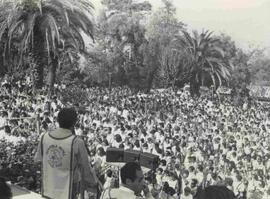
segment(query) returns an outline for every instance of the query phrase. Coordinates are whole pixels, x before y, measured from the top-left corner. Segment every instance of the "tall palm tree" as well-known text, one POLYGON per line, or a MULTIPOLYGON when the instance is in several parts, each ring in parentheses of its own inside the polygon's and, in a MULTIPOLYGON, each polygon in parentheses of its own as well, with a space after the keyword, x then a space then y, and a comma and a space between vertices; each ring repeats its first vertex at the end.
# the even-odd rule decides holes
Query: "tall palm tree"
POLYGON ((25 57, 29 54, 33 55, 36 65, 36 71, 39 77, 35 80, 35 84, 39 89, 43 84, 43 80, 44 66, 48 66, 49 85, 52 90, 55 79, 55 72, 59 62, 59 58, 63 53, 68 54, 66 53, 72 50, 78 52, 85 51, 85 40, 83 34, 85 34, 93 38, 93 23, 92 14, 93 6, 89 0, 10 0, 6 0, 0 4, 0 41, 2 41, 3 35, 6 34, 7 38, 5 45, 5 55, 10 54, 10 47, 13 42, 17 42, 19 47, 20 56, 20 64, 22 64, 25 57))
POLYGON ((228 60, 225 59, 224 54, 221 48, 219 48, 217 40, 212 37, 212 32, 204 31, 199 35, 195 30, 192 35, 185 31, 183 31, 183 36, 178 38, 180 42, 181 48, 184 52, 186 54, 185 58, 188 59, 188 66, 185 66, 186 70, 188 70, 189 76, 190 89, 191 95, 199 95, 199 90, 205 79, 212 79, 212 84, 216 87, 221 85, 225 82, 228 81, 230 76, 230 72, 232 67, 228 60))

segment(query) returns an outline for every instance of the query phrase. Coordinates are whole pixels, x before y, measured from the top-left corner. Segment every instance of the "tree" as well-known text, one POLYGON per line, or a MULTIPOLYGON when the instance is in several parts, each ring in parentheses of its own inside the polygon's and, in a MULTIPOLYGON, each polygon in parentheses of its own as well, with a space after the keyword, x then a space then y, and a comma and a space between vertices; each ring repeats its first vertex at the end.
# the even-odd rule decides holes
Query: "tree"
POLYGON ((59 64, 59 56, 70 49, 72 49, 78 52, 85 50, 85 43, 83 37, 83 33, 93 38, 93 23, 91 18, 92 14, 91 12, 93 8, 92 4, 87 0, 24 0, 20 1, 14 0, 8 0, 1 3, 1 10, 6 8, 6 12, 0 12, 0 41, 2 41, 3 32, 7 32, 7 40, 5 41, 5 54, 11 54, 11 44, 14 42, 18 42, 19 50, 20 66, 29 53, 32 53, 37 67, 38 78, 35 83, 39 89, 43 84, 43 78, 44 66, 48 65, 49 77, 49 85, 52 90, 53 85, 54 85, 56 69, 59 64))
POLYGON ((230 86, 235 92, 236 97, 240 100, 242 98, 249 97, 249 92, 247 92, 251 86, 270 86, 269 75, 269 58, 264 54, 265 50, 258 48, 250 48, 245 50, 238 48, 236 52, 236 56, 232 59, 235 66, 233 70, 230 82, 230 86))
POLYGON ((237 52, 237 48, 235 43, 230 36, 223 33, 219 34, 221 35, 214 35, 214 39, 216 39, 217 46, 222 49, 224 56, 225 59, 231 61, 235 58, 237 52))
MULTIPOLYGON (((111 74, 113 80, 117 79, 119 84, 125 83, 134 88, 138 89, 138 82, 142 82, 141 72, 144 68, 143 62, 142 47, 146 43, 145 34, 145 30, 143 22, 146 18, 147 13, 151 12, 151 5, 147 2, 137 3, 131 0, 104 0, 101 2, 104 7, 98 19, 96 45, 93 51, 94 55, 96 53, 101 54, 104 59, 100 60, 100 62, 94 62, 95 65, 103 67, 102 69, 108 78, 105 78, 106 81, 110 76, 108 75, 111 74), (115 77, 122 77, 119 79, 115 77)), ((98 70, 91 70, 97 67, 93 66, 90 70, 94 72, 98 70)), ((103 75, 104 73, 98 73, 103 75)), ((93 55, 91 59, 93 60, 93 55)))
POLYGON ((253 74, 251 77, 251 84, 255 85, 264 86, 270 86, 270 58, 266 56, 262 53, 258 53, 256 56, 255 60, 252 63, 251 74, 253 74))
POLYGON ((158 50, 154 51, 158 54, 154 55, 156 62, 152 64, 154 64, 155 70, 152 71, 156 73, 155 75, 159 83, 163 79, 163 86, 174 86, 181 72, 181 49, 178 49, 174 42, 177 35, 183 30, 185 30, 185 25, 177 19, 176 14, 176 9, 170 0, 163 0, 163 7, 159 8, 152 16, 149 21, 147 28, 146 36, 150 43, 156 43, 151 45, 158 50))
POLYGON ((0 39, 1 37, 0 44, 0 50, 1 54, 0 58, 1 72, 1 76, 7 74, 11 75, 14 71, 18 71, 21 72, 25 70, 21 66, 22 70, 17 70, 20 68, 16 67, 18 63, 18 58, 17 54, 19 54, 18 49, 18 42, 16 42, 10 43, 9 49, 10 55, 7 53, 8 35, 8 31, 5 26, 5 22, 6 18, 7 17, 10 10, 11 10, 13 6, 10 1, 6 1, 1 3, 5 6, 0 6, 0 39), (5 58, 8 57, 8 59, 5 58))
POLYGON ((242 49, 238 48, 235 57, 234 56, 233 60, 235 67, 232 72, 232 76, 230 80, 230 87, 235 88, 233 89, 241 91, 240 90, 247 87, 251 82, 251 70, 249 62, 250 56, 252 56, 252 55, 245 52, 242 49))
POLYGON ((230 76, 230 72, 232 68, 231 63, 230 65, 229 60, 225 59, 223 50, 218 46, 218 40, 213 37, 211 32, 207 31, 204 31, 200 34, 194 30, 192 35, 185 31, 183 31, 183 36, 179 37, 178 40, 179 44, 182 46, 185 53, 185 57, 190 61, 187 62, 188 66, 185 67, 188 69, 189 76, 190 90, 192 96, 199 95, 199 91, 200 87, 207 78, 211 78, 212 84, 216 87, 221 85, 225 82, 229 80, 230 76))

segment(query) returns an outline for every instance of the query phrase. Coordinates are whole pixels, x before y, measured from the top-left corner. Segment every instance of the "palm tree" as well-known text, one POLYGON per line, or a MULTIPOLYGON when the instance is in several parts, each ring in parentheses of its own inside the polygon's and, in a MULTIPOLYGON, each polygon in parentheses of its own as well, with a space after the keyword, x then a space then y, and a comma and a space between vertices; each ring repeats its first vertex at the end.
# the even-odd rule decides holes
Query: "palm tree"
POLYGON ((187 59, 188 66, 184 66, 188 71, 189 75, 190 91, 192 96, 199 95, 199 90, 201 85, 203 85, 206 79, 211 79, 212 83, 215 88, 221 85, 225 82, 229 80, 230 74, 232 67, 228 60, 225 59, 224 54, 221 48, 219 48, 217 40, 212 37, 212 32, 206 31, 198 34, 195 30, 192 35, 185 31, 183 31, 183 36, 179 37, 179 41, 181 48, 185 54, 185 59, 187 59))
POLYGON ((59 57, 71 51, 84 52, 86 46, 83 34, 85 34, 93 38, 93 26, 92 13, 93 7, 89 0, 10 0, 6 0, 0 4, 0 41, 2 41, 3 35, 6 34, 7 38, 5 45, 5 55, 10 54, 10 47, 12 43, 17 42, 19 50, 20 66, 27 55, 32 54, 36 64, 36 72, 38 73, 38 77, 35 81, 35 85, 39 88, 43 85, 43 80, 44 66, 48 65, 48 76, 50 89, 52 89, 55 81, 55 75, 56 69, 59 64, 59 57))

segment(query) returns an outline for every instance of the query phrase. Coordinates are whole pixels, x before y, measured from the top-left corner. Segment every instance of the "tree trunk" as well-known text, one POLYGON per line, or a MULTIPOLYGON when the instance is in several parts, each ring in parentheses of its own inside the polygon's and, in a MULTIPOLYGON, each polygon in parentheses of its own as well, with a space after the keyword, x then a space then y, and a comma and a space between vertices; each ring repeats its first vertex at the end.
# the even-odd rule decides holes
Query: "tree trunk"
POLYGON ((43 85, 44 68, 44 63, 43 59, 40 55, 41 53, 37 50, 35 54, 35 58, 34 56, 35 61, 34 74, 33 73, 34 81, 34 87, 38 89, 41 89, 43 85))
POLYGON ((35 90, 36 89, 41 89, 43 85, 44 73, 44 66, 47 65, 47 55, 45 51, 46 42, 44 36, 43 36, 41 31, 37 28, 39 27, 35 27, 34 30, 34 39, 33 52, 35 64, 34 70, 33 81, 35 90))
POLYGON ((152 70, 148 71, 147 79, 146 82, 147 80, 147 85, 146 92, 149 93, 152 87, 155 75, 157 71, 157 67, 152 70))
POLYGON ((192 97, 199 97, 200 95, 200 90, 199 92, 200 88, 200 84, 196 79, 196 74, 192 74, 190 80, 190 93, 192 97))
POLYGON ((51 58, 52 60, 52 61, 49 67, 48 76, 49 94, 48 92, 49 96, 51 96, 53 94, 55 81, 56 77, 56 71, 58 64, 58 57, 56 56, 51 58))
POLYGON ((190 93, 191 97, 194 97, 195 92, 194 89, 195 91, 194 86, 194 79, 192 76, 190 79, 190 93))

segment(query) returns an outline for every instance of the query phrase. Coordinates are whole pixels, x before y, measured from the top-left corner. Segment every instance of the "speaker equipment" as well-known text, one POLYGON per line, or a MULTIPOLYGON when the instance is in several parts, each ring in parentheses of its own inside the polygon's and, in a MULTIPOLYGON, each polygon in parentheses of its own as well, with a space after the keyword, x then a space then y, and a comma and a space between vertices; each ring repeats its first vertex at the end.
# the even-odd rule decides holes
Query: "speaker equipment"
POLYGON ((141 166, 143 166, 150 169, 154 169, 153 170, 157 168, 159 164, 159 156, 151 154, 152 153, 141 153, 140 156, 140 162, 141 166))
POLYGON ((124 162, 124 149, 114 148, 108 148, 106 152, 106 162, 124 162))
POLYGON ((144 168, 155 170, 159 165, 159 156, 151 154, 152 153, 144 153, 140 151, 134 150, 127 150, 116 148, 108 148, 106 152, 106 162, 110 162, 112 163, 116 162, 122 164, 129 162, 139 162, 141 166, 146 167, 144 168))
POLYGON ((132 150, 125 150, 124 155, 124 162, 137 162, 135 161, 139 162, 140 160, 140 153, 141 153, 140 151, 132 150))

